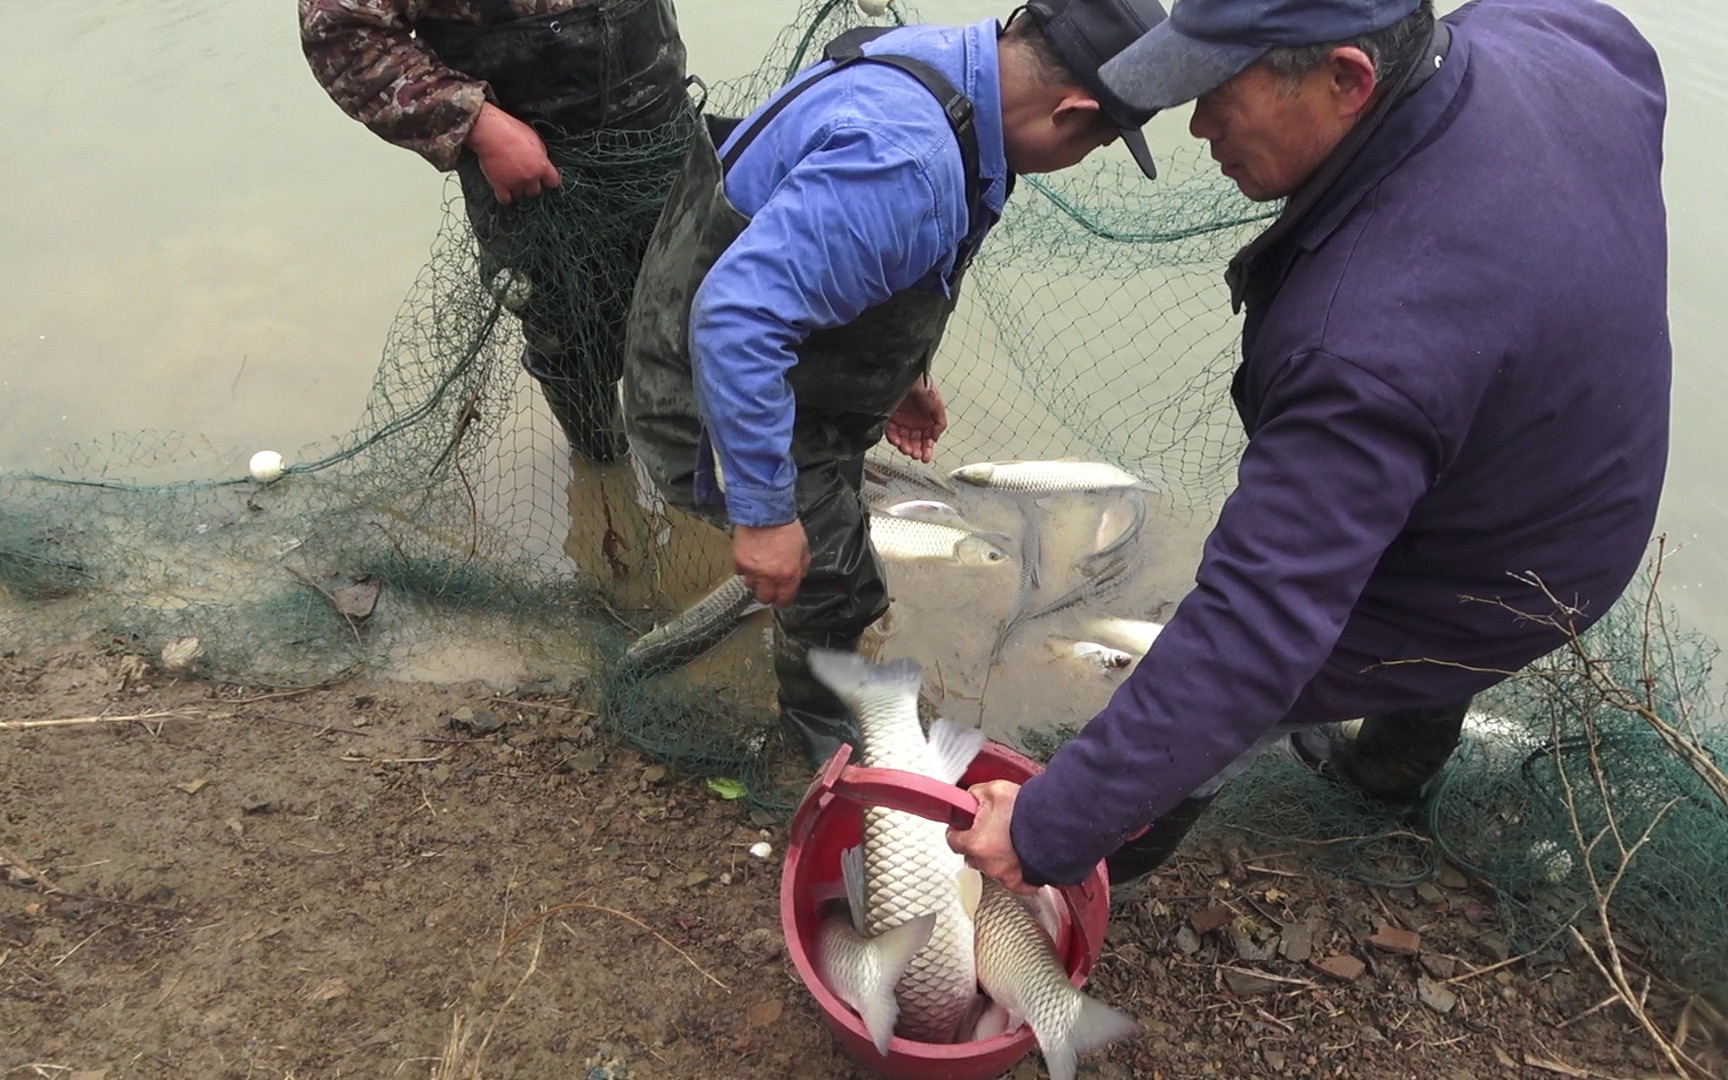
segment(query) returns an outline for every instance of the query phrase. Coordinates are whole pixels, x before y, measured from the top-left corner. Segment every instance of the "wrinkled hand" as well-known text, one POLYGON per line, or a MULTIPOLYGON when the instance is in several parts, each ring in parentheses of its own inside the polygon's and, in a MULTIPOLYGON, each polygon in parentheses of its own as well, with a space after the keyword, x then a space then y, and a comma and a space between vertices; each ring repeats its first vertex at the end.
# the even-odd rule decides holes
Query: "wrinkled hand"
POLYGON ((973 785, 968 789, 980 803, 972 827, 964 831, 950 828, 946 835, 949 848, 965 857, 966 864, 1000 883, 1011 891, 1024 895, 1034 895, 1039 889, 1025 882, 1021 865, 1011 840, 1010 825, 1020 785, 999 780, 973 785))
POLYGON ((888 420, 886 434, 890 444, 907 456, 928 463, 932 461, 935 444, 947 427, 946 409, 939 391, 927 378, 920 380, 899 402, 888 420))
POLYGON ((811 562, 811 556, 802 523, 796 520, 784 525, 760 528, 739 525, 734 527, 733 538, 734 570, 743 577, 760 602, 775 607, 786 607, 791 603, 811 562))
POLYGON ((538 197, 544 190, 559 187, 561 180, 558 171, 551 163, 543 140, 529 125, 488 102, 484 104, 465 142, 478 157, 482 170, 499 202, 508 206, 514 199, 538 197))

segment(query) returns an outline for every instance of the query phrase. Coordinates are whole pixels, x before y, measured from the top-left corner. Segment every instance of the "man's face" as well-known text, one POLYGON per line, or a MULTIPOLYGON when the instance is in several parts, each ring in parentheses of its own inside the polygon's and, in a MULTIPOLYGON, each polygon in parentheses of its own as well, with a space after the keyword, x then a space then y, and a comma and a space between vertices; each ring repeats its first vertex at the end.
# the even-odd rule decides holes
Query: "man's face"
POLYGON ((1009 169, 1016 174, 1035 174, 1056 172, 1077 164, 1093 151, 1114 142, 1120 135, 1119 129, 1090 99, 1075 91, 1051 112, 1005 128, 1005 147, 1009 169))
MULTIPOLYGON (((1337 53, 1333 62, 1307 74, 1296 85, 1261 64, 1255 64, 1196 101, 1190 125, 1191 134, 1210 143, 1212 156, 1249 199, 1266 202, 1288 196, 1301 186, 1345 136, 1359 114, 1366 92, 1354 93, 1350 87, 1340 87, 1337 53)), ((1361 75, 1359 71, 1345 70, 1345 81, 1361 75)), ((1369 89, 1372 88, 1372 66, 1368 66, 1369 89)))

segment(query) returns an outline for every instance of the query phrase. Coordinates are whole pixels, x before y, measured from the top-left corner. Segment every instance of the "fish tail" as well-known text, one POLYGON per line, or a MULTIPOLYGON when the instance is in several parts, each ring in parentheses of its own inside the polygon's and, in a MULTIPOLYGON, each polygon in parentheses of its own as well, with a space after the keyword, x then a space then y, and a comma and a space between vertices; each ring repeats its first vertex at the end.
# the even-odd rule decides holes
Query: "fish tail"
POLYGON ((874 955, 879 982, 863 994, 857 1004, 859 1014, 878 1053, 886 1057, 900 1008, 894 991, 914 956, 928 944, 938 916, 934 912, 921 915, 886 931, 871 940, 868 947, 874 955))
POLYGON ((1079 1056, 1118 1041, 1138 1037, 1143 1033, 1140 1025, 1125 1014, 1079 991, 1074 991, 1079 1002, 1072 1022, 1066 1032, 1035 1032, 1052 1080, 1074 1080, 1079 1056))
POLYGON ((814 648, 808 652, 808 663, 813 676, 856 712, 859 701, 882 692, 904 693, 916 696, 922 683, 922 669, 915 660, 903 659, 880 665, 871 664, 855 652, 814 648))

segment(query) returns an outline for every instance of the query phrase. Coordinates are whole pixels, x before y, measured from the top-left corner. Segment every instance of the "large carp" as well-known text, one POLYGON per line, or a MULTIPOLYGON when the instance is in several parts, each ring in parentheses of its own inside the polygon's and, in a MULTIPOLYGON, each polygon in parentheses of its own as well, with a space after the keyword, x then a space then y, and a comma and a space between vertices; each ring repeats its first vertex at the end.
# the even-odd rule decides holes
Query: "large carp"
MULTIPOLYGON (((945 842, 946 825, 898 810, 869 806, 864 812, 864 931, 877 938, 905 923, 933 913, 935 920, 928 943, 913 956, 895 988, 899 1009, 898 1035, 917 1041, 947 1043, 969 1037, 977 995, 973 920, 982 880, 945 842)), ((957 783, 985 741, 983 732, 939 719, 927 738, 917 712, 922 669, 911 659, 873 666, 855 653, 815 649, 809 652, 810 672, 850 708, 859 723, 862 765, 902 770, 957 783)))

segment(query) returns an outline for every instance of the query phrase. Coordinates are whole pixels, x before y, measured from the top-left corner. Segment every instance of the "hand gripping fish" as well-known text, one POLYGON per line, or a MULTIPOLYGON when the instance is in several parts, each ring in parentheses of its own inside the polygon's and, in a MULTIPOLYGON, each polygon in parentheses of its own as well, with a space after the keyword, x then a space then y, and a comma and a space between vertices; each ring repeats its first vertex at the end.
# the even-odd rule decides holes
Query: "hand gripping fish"
MULTIPOLYGON (((940 1043, 953 1042, 969 1033, 961 1031, 977 997, 973 920, 982 880, 945 843, 946 826, 903 811, 871 806, 864 811, 865 931, 875 938, 926 914, 936 915, 929 942, 915 954, 895 988, 900 1011, 897 1033, 909 1039, 940 1043)), ((914 772, 955 784, 985 742, 983 732, 939 719, 926 739, 916 706, 923 673, 915 661, 905 660, 877 666, 852 653, 815 649, 808 654, 811 673, 843 701, 859 721, 862 765, 914 772)))

